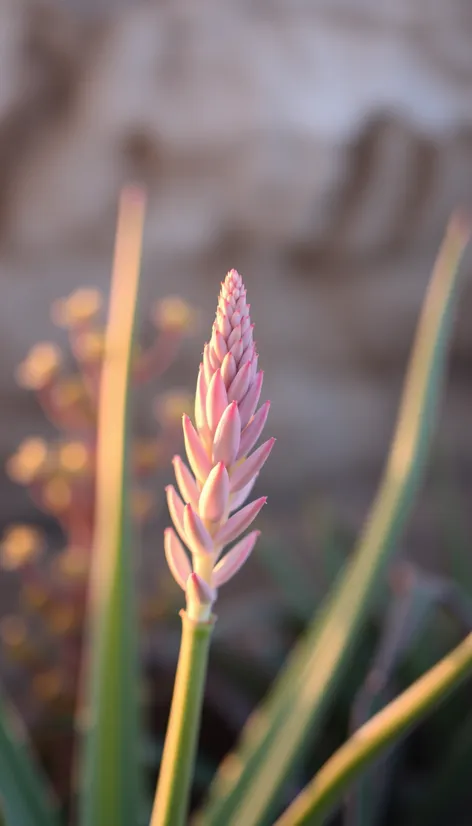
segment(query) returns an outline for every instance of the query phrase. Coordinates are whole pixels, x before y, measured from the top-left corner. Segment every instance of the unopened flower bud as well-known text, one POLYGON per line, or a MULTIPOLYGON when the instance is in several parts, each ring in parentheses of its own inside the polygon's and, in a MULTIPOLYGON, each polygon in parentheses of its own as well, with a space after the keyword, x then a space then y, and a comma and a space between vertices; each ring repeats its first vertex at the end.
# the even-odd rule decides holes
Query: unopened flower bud
POLYGON ((171 572, 180 586, 185 582, 188 615, 200 622, 208 620, 218 587, 228 581, 241 566, 253 549, 259 534, 253 531, 222 556, 225 546, 235 541, 248 529, 267 499, 263 497, 241 508, 251 491, 256 479, 271 451, 275 440, 270 439, 254 450, 266 422, 270 406, 268 401, 257 411, 264 374, 258 370, 258 360, 244 284, 238 272, 231 270, 222 285, 210 341, 204 348, 198 377, 195 401, 195 427, 187 416, 182 417, 186 452, 191 472, 179 457, 173 458, 176 478, 183 501, 172 486, 167 488, 168 507, 177 533, 190 552, 192 565, 175 532, 167 530, 165 538, 166 554, 171 572))

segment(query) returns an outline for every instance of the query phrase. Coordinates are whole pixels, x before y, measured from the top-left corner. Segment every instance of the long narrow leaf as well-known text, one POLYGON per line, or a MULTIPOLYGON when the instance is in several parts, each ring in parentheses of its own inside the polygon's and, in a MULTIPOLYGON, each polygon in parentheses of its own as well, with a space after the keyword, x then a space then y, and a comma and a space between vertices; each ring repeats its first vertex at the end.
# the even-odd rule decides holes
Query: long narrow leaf
POLYGON ((472 669, 472 633, 459 646, 356 732, 328 761, 277 822, 274 826, 323 826, 328 815, 350 783, 378 754, 416 724, 462 682, 472 669))
POLYGON ((138 667, 129 509, 129 492, 127 484, 127 426, 130 366, 138 286, 145 196, 139 191, 127 188, 121 198, 99 407, 97 463, 96 521, 89 604, 89 646, 85 692, 85 710, 79 715, 79 723, 86 727, 81 773, 79 819, 81 826, 136 826, 140 812, 138 699, 137 695, 138 667))
POLYGON ((382 482, 356 549, 336 588, 291 656, 268 698, 245 728, 239 752, 224 762, 213 789, 213 796, 199 821, 208 826, 263 826, 272 823, 287 780, 302 755, 302 749, 312 731, 319 725, 345 672, 355 641, 369 611, 379 582, 404 527, 425 465, 444 373, 447 348, 453 323, 458 266, 469 236, 468 228, 457 218, 452 220, 438 258, 420 320, 403 394, 396 431, 382 482))
POLYGON ((0 697, 0 823, 9 826, 59 826, 60 821, 57 803, 49 789, 47 782, 32 758, 23 726, 15 712, 4 698, 0 697))

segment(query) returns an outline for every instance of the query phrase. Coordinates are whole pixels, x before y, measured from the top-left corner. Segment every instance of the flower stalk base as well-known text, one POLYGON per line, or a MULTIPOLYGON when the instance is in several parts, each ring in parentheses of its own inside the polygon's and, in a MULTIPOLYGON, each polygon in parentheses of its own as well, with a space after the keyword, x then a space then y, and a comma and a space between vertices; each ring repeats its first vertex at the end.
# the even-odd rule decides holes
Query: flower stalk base
POLYGON ((215 620, 213 616, 206 622, 196 622, 188 617, 186 611, 181 611, 182 625, 182 637, 172 703, 160 772, 153 809, 150 826, 185 826, 188 815, 189 801, 199 733, 210 642, 215 620))

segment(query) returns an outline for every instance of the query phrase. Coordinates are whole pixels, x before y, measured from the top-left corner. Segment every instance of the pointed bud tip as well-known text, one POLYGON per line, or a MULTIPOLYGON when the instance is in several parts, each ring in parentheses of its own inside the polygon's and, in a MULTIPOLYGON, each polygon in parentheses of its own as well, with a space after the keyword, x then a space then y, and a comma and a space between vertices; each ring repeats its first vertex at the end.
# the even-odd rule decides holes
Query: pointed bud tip
POLYGON ((228 404, 226 411, 226 415, 232 422, 238 413, 238 403, 235 399, 228 404))
POLYGON ((203 605, 212 605, 216 595, 214 589, 201 577, 196 573, 192 571, 187 580, 187 587, 193 589, 199 601, 203 605))

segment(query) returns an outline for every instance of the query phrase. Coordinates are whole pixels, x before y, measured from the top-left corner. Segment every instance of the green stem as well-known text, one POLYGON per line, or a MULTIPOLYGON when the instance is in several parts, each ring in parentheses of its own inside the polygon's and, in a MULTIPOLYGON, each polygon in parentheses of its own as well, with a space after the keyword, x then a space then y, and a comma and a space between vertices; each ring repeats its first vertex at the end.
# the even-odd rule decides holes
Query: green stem
POLYGON ((415 724, 465 678, 472 667, 472 633, 461 644, 396 699, 364 725, 330 758, 273 826, 322 826, 332 809, 339 801, 348 786, 360 773, 362 769, 376 757, 381 750, 390 745, 415 724))
POLYGON ((214 618, 205 623, 195 623, 182 610, 182 637, 172 703, 150 826, 185 826, 188 813, 191 786, 197 747, 211 635, 214 624, 214 618))

